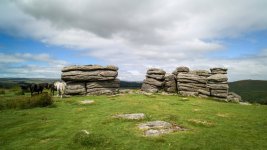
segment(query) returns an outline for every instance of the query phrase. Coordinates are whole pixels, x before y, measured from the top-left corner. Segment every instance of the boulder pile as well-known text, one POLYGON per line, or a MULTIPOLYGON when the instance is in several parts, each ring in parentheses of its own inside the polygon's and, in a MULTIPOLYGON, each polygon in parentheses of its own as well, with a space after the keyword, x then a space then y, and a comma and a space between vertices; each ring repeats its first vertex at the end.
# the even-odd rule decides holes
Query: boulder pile
POLYGON ((106 67, 98 65, 89 65, 79 66, 76 65, 72 66, 68 66, 63 68, 62 70, 61 79, 67 83, 66 91, 65 94, 68 95, 89 95, 110 94, 114 94, 119 91, 120 81, 116 78, 118 74, 118 67, 114 66, 106 66, 106 67))
POLYGON ((227 69, 223 68, 211 68, 211 73, 212 75, 207 78, 208 82, 207 87, 208 87, 210 91, 210 95, 213 97, 220 99, 227 99, 229 86, 228 85, 227 69))
POLYGON ((163 89, 164 85, 165 74, 166 72, 164 70, 155 68, 150 68, 152 69, 148 69, 147 73, 146 78, 143 82, 141 89, 141 90, 146 92, 153 93, 157 92, 163 89))

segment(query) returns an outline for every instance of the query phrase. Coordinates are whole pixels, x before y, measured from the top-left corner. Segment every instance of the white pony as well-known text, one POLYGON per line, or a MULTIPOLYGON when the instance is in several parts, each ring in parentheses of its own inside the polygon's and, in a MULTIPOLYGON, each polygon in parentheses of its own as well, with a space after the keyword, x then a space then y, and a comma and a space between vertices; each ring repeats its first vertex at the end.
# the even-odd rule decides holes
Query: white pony
POLYGON ((58 93, 57 96, 61 95, 59 96, 61 96, 62 99, 62 97, 65 92, 66 87, 66 83, 62 81, 62 82, 57 81, 57 82, 54 83, 54 85, 56 88, 58 93))

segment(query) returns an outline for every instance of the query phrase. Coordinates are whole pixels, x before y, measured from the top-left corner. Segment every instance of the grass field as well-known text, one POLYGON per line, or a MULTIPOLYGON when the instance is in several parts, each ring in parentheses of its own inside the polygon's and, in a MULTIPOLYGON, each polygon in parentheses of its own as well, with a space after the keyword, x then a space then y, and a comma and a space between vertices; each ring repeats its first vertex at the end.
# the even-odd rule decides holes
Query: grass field
MULTIPOLYGON (((127 94, 116 96, 85 96, 87 97, 54 98, 55 102, 51 107, 24 109, 5 109, 0 111, 0 149, 102 149, 164 149, 238 149, 242 150, 247 149, 267 149, 267 106, 263 105, 244 105, 220 102, 208 99, 204 99, 188 97, 187 99, 178 96, 154 95, 127 94), (142 122, 160 120, 171 122, 181 126, 187 129, 186 131, 180 131, 158 137, 147 137, 143 136, 143 132, 138 130, 137 125, 142 122), (145 113, 147 117, 143 120, 133 121, 112 118, 112 115, 119 113, 145 113), (86 130, 90 132, 90 136, 85 139, 86 141, 82 143, 77 141, 80 130, 86 130), (91 105, 81 105, 79 101, 88 99, 96 102, 91 105)), ((18 97, 7 93, 0 96, 1 99, 9 99, 18 97)))

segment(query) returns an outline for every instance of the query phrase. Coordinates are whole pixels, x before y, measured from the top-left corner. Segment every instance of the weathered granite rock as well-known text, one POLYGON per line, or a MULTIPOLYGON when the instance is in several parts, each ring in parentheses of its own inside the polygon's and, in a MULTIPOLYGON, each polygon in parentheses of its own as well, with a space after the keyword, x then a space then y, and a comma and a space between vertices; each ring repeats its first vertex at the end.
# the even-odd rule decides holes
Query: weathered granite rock
POLYGON ((141 89, 143 91, 150 93, 155 93, 159 91, 160 89, 156 86, 151 85, 149 84, 143 83, 141 89))
POLYGON ((162 87, 164 84, 165 83, 158 80, 152 78, 148 78, 143 81, 143 82, 147 84, 153 85, 158 87, 162 87))
POLYGON ((116 79, 115 80, 107 81, 90 82, 87 82, 86 87, 87 89, 100 88, 119 88, 120 86, 120 80, 116 79))
POLYGON ((63 72, 61 75, 61 79, 65 81, 98 81, 109 80, 113 80, 117 77, 118 73, 117 71, 109 71, 101 70, 98 70, 94 71, 87 72, 83 71, 75 71, 63 72))
POLYGON ((228 81, 228 77, 224 74, 216 74, 212 75, 207 78, 210 83, 210 81, 213 82, 227 82, 228 81))
POLYGON ((188 67, 182 66, 178 67, 171 73, 174 74, 176 76, 180 73, 188 73, 190 71, 188 67))
POLYGON ((132 114, 120 114, 114 115, 115 118, 119 118, 133 120, 137 120, 144 119, 145 115, 144 113, 136 113, 132 114))
POLYGON ((174 124, 169 123, 164 121, 150 121, 152 122, 143 123, 138 125, 138 127, 140 130, 144 130, 144 135, 147 136, 158 136, 160 135, 169 133, 174 132, 180 130, 185 130, 185 129, 174 124))
POLYGON ((182 91, 179 91, 178 93, 183 96, 190 96, 194 97, 198 96, 198 92, 182 91))
POLYGON ((66 95, 84 95, 86 92, 85 83, 79 82, 69 82, 65 83, 67 84, 65 92, 66 95))
POLYGON ((63 68, 62 71, 62 72, 77 71, 87 71, 102 70, 110 70, 117 71, 118 69, 118 67, 111 65, 104 67, 105 66, 95 65, 85 65, 81 66, 77 65, 72 65, 74 66, 68 66, 63 68))
POLYGON ((228 90, 215 90, 211 89, 210 92, 211 92, 211 96, 222 98, 225 98, 226 99, 228 95, 228 90))
POLYGON ((146 78, 143 82, 141 89, 143 91, 153 93, 157 92, 163 89, 164 83, 165 74, 166 72, 164 70, 155 68, 150 68, 152 69, 148 69, 147 73, 146 78))
POLYGON ((156 68, 151 68, 147 70, 147 74, 150 75, 158 74, 161 75, 165 75, 166 72, 164 70, 156 68))
POLYGON ((227 68, 211 68, 210 71, 211 69, 211 74, 227 74, 227 68))
POLYGON ((177 87, 176 83, 177 85, 175 78, 176 77, 172 74, 169 74, 165 76, 164 89, 166 92, 171 93, 177 93, 177 87))
POLYGON ((185 79, 191 81, 191 80, 194 81, 201 83, 207 84, 205 83, 207 83, 207 79, 204 77, 199 76, 194 74, 188 73, 179 73, 177 76, 177 82, 181 81, 182 78, 182 80, 185 79))
POLYGON ((235 103, 240 102, 242 101, 242 100, 241 96, 233 92, 229 92, 227 98, 228 101, 231 102, 237 102, 235 103))
POLYGON ((147 74, 146 77, 148 78, 152 78, 158 80, 164 80, 164 74, 147 74))
POLYGON ((63 68, 62 70, 61 79, 67 82, 66 94, 73 95, 86 95, 84 94, 90 95, 111 94, 113 94, 117 92, 119 88, 120 81, 115 78, 118 76, 118 67, 114 66, 108 66, 92 65, 78 66, 74 65, 76 66, 68 66, 63 68))
POLYGON ((211 89, 221 90, 225 90, 229 89, 229 88, 228 84, 223 84, 217 83, 219 84, 208 84, 207 87, 211 89))
POLYGON ((205 77, 209 77, 211 74, 209 71, 205 70, 193 70, 195 71, 190 71, 191 74, 195 74, 199 76, 205 77))

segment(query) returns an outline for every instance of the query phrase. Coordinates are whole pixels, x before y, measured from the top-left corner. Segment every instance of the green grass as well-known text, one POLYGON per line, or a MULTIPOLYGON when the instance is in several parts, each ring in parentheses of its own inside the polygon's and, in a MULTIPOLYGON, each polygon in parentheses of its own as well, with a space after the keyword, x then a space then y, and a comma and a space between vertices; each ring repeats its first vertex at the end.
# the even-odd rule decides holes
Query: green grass
MULTIPOLYGON (((184 99, 178 96, 154 95, 149 96, 134 94, 128 94, 113 97, 111 96, 94 96, 63 98, 54 98, 55 102, 53 107, 26 109, 9 109, 0 111, 0 149, 85 149, 151 149, 155 150, 160 149, 223 149, 238 149, 242 150, 247 149, 267 149, 267 106, 261 105, 242 105, 230 103, 225 103, 207 99, 193 98, 184 99), (137 124, 154 120, 160 120, 172 122, 187 129, 186 131, 181 131, 158 137, 144 137, 142 131, 137 130, 137 124), (146 119, 137 121, 132 121, 112 118, 112 115, 120 113, 139 113, 142 112, 147 115, 146 119), (96 102, 91 105, 79 105, 79 101, 86 99, 94 100, 96 102), (81 135, 81 130, 86 130, 91 133, 88 135, 81 135)), ((1 96, 0 98, 16 98, 16 96, 1 96)))

